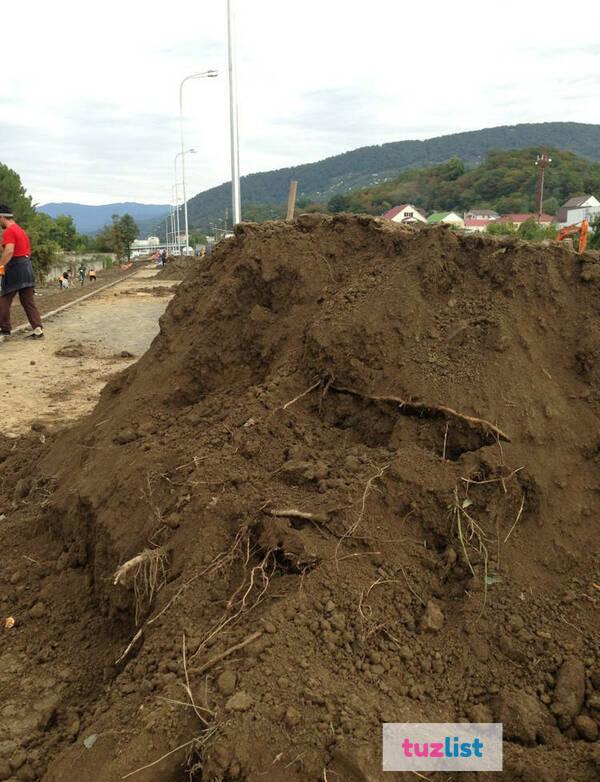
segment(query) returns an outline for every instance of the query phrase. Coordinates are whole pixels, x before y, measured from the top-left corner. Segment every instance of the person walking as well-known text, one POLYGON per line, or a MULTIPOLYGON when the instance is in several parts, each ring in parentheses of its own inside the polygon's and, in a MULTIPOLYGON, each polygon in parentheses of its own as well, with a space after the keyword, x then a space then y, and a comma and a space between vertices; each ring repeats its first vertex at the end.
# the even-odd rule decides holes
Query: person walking
POLYGON ((97 277, 96 272, 94 268, 90 268, 88 275, 90 283, 91 282, 96 282, 97 277))
POLYGON ((86 267, 82 262, 78 270, 78 274, 80 282, 80 285, 83 286, 85 282, 86 272, 86 267))
POLYGON ((0 335, 9 336, 11 331, 10 308, 17 293, 33 332, 28 337, 36 339, 43 338, 44 334, 41 316, 34 302, 35 286, 35 279, 30 254, 30 240, 25 231, 16 223, 13 213, 8 206, 0 204, 0 226, 3 230, 2 243, 2 253, 0 257, 0 335))

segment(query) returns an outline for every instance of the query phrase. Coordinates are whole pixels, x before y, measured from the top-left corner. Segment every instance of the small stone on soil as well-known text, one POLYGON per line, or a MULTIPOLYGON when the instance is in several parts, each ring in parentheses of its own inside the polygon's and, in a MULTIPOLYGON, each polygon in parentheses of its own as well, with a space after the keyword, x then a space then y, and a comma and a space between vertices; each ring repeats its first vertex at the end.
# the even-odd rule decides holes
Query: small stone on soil
POLYGON ((426 609, 421 621, 421 630, 436 632, 442 629, 444 622, 444 615, 440 608, 432 601, 428 601, 426 609))
POLYGON ((246 711, 252 707, 254 703, 253 697, 244 691, 240 691, 230 697, 226 703, 225 708, 226 711, 237 711, 242 712, 246 711))
POLYGON ((46 609, 45 604, 41 601, 37 601, 34 605, 29 612, 30 617, 36 619, 40 619, 46 615, 46 609))
POLYGON ((580 715, 575 718, 574 722, 574 726, 580 736, 587 741, 592 742, 598 740, 599 731, 598 726, 594 720, 589 717, 584 715, 580 715))
POLYGON ((228 696, 233 694, 236 684, 236 675, 234 671, 227 669, 220 674, 217 680, 217 687, 222 694, 228 696))

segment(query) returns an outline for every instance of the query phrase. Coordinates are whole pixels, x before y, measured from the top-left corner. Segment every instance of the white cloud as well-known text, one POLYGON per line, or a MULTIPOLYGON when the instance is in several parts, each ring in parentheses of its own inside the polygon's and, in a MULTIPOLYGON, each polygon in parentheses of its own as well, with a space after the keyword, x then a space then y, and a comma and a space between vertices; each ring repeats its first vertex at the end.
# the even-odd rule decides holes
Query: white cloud
MULTIPOLYGON (((243 173, 306 162, 364 145, 520 122, 568 120, 600 123, 599 80, 600 49, 596 34, 600 26, 600 9, 596 3, 585 7, 585 24, 579 24, 561 1, 497 4, 468 2, 413 4, 384 0, 369 4, 355 0, 304 0, 303 4, 275 0, 238 0, 241 161, 243 173)), ((229 179, 229 161, 225 0, 184 0, 170 4, 153 0, 137 3, 109 0, 93 4, 56 0, 52 3, 15 4, 10 7, 10 27, 27 35, 3 35, 0 110, 0 159, 18 171, 36 201, 68 200, 98 203, 116 200, 167 201, 173 180, 173 157, 178 150, 178 85, 183 76, 201 69, 219 68, 220 79, 194 81, 185 86, 186 146, 194 146, 199 154, 188 157, 188 190, 191 194, 229 179)))

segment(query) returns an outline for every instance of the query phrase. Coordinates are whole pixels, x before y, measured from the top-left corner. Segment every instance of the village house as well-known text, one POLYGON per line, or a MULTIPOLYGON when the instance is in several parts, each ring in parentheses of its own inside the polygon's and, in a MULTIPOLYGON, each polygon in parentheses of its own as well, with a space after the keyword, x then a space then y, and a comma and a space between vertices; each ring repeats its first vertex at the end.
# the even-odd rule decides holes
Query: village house
POLYGON ((437 212, 439 213, 434 213, 427 218, 427 222, 432 225, 441 224, 445 224, 454 226, 460 228, 464 228, 464 220, 460 215, 455 212, 437 212))
POLYGON ((391 220, 397 223, 414 223, 419 222, 426 223, 427 219, 422 210, 410 204, 405 204, 394 207, 381 216, 385 219, 391 220))
POLYGON ((538 221, 538 215, 533 213, 514 213, 501 216, 496 222, 503 224, 511 224, 518 229, 521 225, 529 220, 535 220, 540 226, 544 227, 552 225, 555 221, 555 217, 547 214, 540 215, 538 221))
POLYGON ((479 218, 473 218, 465 217, 464 222, 464 230, 469 233, 479 232, 483 232, 487 231, 487 228, 490 223, 495 222, 496 217, 493 219, 481 217, 479 218))
POLYGON ((494 210, 490 208, 483 208, 479 209, 472 209, 464 213, 464 218, 465 222, 468 220, 485 220, 490 221, 498 219, 500 217, 499 213, 494 210))
POLYGON ((592 222, 600 217, 600 202, 592 195, 585 195, 569 198, 561 207, 557 215, 557 223, 562 227, 568 225, 580 224, 585 218, 592 222))

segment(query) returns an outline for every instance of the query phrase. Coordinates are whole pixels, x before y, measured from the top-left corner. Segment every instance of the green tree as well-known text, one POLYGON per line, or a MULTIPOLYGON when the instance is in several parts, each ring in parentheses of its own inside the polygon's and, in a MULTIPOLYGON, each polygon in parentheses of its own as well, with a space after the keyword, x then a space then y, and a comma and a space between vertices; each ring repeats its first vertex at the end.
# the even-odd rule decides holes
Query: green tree
POLYGON ((60 247, 52 236, 53 221, 49 216, 37 213, 33 205, 31 197, 26 192, 17 173, 3 164, 0 164, 0 202, 7 204, 12 210, 18 223, 26 230, 30 237, 32 249, 32 261, 35 273, 39 276, 44 274, 56 259, 56 254, 60 251, 60 247))
POLYGON ((514 235, 516 232, 516 230, 512 223, 507 223, 493 222, 487 225, 487 232, 491 235, 499 236, 514 235))
POLYGON ((18 223, 24 226, 26 226, 32 222, 35 216, 35 210, 33 206, 31 197, 26 192, 17 173, 3 164, 0 164, 0 202, 8 205, 12 210, 18 223))
POLYGON ((98 233, 93 242, 93 249, 100 252, 113 252, 120 258, 126 258, 129 260, 131 256, 131 245, 134 239, 138 236, 139 230, 137 225, 131 215, 127 214, 120 217, 114 213, 111 225, 105 227, 98 233))
POLYGON ((443 164, 442 168, 446 178, 450 181, 453 181, 457 179, 465 173, 465 165, 462 159, 457 156, 453 156, 446 164, 443 164))
POLYGON ((349 210, 351 201, 349 197, 343 194, 338 193, 330 198, 327 204, 327 208, 329 212, 334 213, 344 212, 349 210))
POLYGON ((106 225, 92 238, 90 249, 97 252, 110 253, 114 252, 114 240, 113 225, 106 225))
POLYGON ((138 235, 139 231, 137 224, 131 215, 125 213, 118 222, 118 228, 122 245, 124 249, 124 253, 129 261, 131 255, 131 245, 138 235))
POLYGON ((56 261, 61 249, 60 245, 52 237, 52 227, 53 220, 48 216, 42 213, 36 213, 31 220, 27 223, 26 228, 31 241, 32 251, 32 261, 35 271, 38 276, 42 276, 46 274, 50 268, 56 261))
POLYGON ((542 229, 540 227, 533 217, 532 217, 520 225, 518 232, 519 236, 525 240, 534 241, 538 239, 542 229))
POLYGON ((53 222, 52 237, 65 251, 73 251, 77 249, 80 244, 80 239, 78 234, 72 217, 67 215, 58 215, 53 222))

